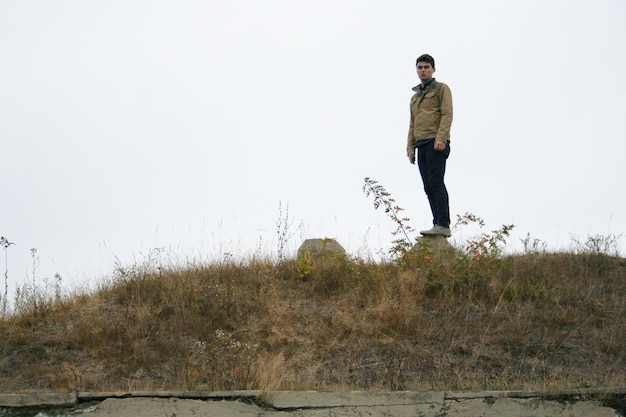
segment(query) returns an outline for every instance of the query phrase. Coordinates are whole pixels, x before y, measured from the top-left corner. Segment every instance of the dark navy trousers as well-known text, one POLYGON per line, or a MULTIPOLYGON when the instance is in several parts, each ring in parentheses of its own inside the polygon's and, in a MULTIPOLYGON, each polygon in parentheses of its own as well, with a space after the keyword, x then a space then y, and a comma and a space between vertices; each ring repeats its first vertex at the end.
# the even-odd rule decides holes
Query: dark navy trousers
POLYGON ((434 138, 433 140, 423 141, 418 144, 417 151, 417 160, 426 195, 427 195, 433 217, 433 225, 438 225, 444 227, 450 227, 449 199, 447 189, 444 182, 444 178, 447 159, 450 153, 450 142, 446 142, 446 148, 442 151, 438 151, 434 150, 434 138))

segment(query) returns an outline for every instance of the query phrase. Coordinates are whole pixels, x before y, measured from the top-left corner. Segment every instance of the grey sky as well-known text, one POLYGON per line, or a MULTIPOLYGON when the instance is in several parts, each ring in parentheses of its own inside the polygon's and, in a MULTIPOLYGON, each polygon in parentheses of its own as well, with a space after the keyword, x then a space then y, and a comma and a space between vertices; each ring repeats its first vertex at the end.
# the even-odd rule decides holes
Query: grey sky
POLYGON ((33 273, 29 248, 38 248, 40 277, 60 274, 70 280, 87 280, 112 270, 116 256, 124 264, 140 261, 152 248, 164 248, 180 260, 220 258, 224 252, 250 254, 259 248, 265 255, 275 250, 279 201, 296 225, 303 223, 290 242, 293 249, 306 237, 335 237, 354 255, 388 248, 393 226, 361 191, 364 176, 378 180, 389 190, 417 229, 429 227, 430 215, 417 170, 405 157, 411 87, 418 83, 413 62, 425 51, 436 57, 436 78, 451 86, 455 113, 447 178, 453 218, 469 210, 485 219, 490 230, 505 223, 517 225, 510 242, 514 248, 525 235, 545 241, 552 250, 570 246, 571 235, 622 234, 626 228, 624 97, 626 93, 626 4, 623 0, 437 1, 188 1, 66 1, 0 0, 0 158, 0 234, 16 244, 9 249, 10 277, 18 286, 33 273))

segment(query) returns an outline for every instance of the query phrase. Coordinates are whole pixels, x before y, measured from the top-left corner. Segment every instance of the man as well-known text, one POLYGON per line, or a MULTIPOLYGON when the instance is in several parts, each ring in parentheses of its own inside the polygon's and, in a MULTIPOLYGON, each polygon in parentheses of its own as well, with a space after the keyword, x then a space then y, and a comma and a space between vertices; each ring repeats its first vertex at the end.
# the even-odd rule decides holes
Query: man
POLYGON ((446 84, 436 81, 433 75, 436 70, 434 58, 427 53, 417 58, 416 65, 417 73, 421 83, 412 89, 415 93, 412 98, 410 107, 411 111, 410 127, 408 135, 407 150, 409 161, 412 165, 417 160, 425 191, 427 195, 433 216, 433 228, 421 231, 421 235, 439 235, 447 237, 451 236, 450 226, 449 199, 444 180, 446 161, 450 153, 450 132, 453 116, 453 111, 451 91, 446 84))

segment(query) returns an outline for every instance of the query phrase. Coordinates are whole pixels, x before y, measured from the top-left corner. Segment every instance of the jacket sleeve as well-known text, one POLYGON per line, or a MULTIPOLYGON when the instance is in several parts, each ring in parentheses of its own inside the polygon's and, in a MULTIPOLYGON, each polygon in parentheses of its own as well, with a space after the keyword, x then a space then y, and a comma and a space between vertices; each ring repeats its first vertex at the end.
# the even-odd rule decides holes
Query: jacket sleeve
POLYGON ((414 127, 413 116, 412 107, 413 99, 412 97, 410 104, 409 109, 410 107, 410 124, 408 134, 407 145, 406 149, 407 153, 407 157, 410 154, 415 152, 415 139, 413 135, 414 127))
POLYGON ((453 116, 453 108, 451 91, 447 85, 443 83, 440 93, 440 122, 435 141, 444 143, 450 139, 450 133, 453 116))

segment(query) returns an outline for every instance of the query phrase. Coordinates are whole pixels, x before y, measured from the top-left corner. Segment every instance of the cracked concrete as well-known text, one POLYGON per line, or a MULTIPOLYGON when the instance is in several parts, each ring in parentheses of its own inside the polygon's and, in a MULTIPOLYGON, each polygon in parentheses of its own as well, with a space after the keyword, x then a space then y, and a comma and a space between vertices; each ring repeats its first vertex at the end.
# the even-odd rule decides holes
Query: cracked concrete
POLYGON ((626 387, 597 390, 581 390, 558 393, 496 392, 321 392, 315 391, 262 393, 257 391, 203 392, 111 393, 21 394, 0 394, 0 416, 15 417, 68 417, 73 416, 96 417, 180 417, 203 416, 238 417, 390 417, 473 417, 623 417, 626 394, 626 387), (611 399, 610 406, 599 401, 600 398, 611 399))

